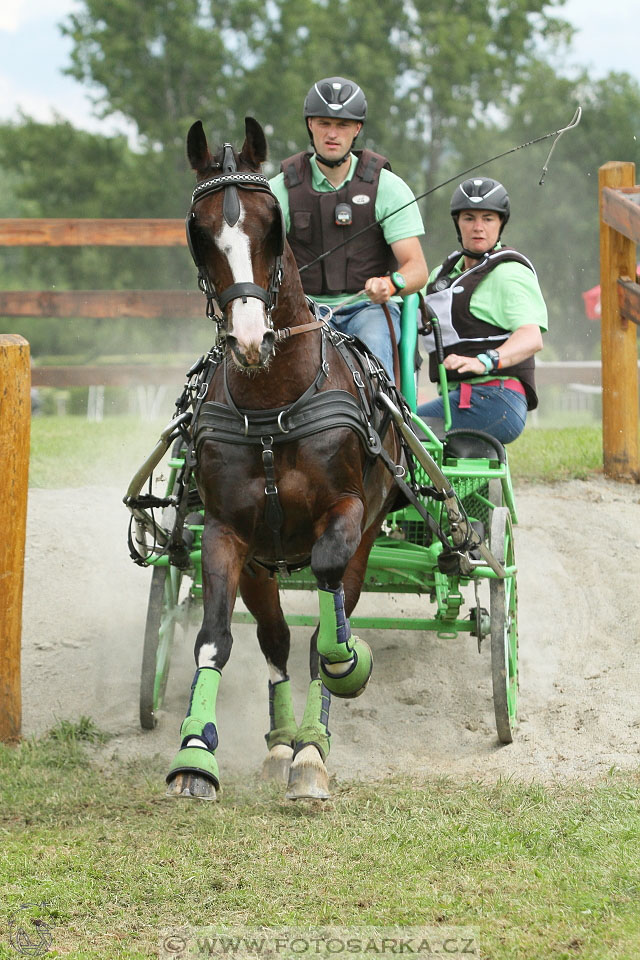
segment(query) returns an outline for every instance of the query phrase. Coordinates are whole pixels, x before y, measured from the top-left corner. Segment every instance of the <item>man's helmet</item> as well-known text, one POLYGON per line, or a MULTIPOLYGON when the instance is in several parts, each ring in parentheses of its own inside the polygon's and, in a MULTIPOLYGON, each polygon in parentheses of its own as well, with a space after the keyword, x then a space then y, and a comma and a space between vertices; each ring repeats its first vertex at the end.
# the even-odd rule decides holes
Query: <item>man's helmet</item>
POLYGON ((510 201, 506 190, 501 183, 491 178, 483 177, 477 177, 466 180, 457 187, 453 194, 450 205, 450 212, 456 224, 459 213, 464 210, 475 209, 482 209, 496 212, 502 217, 502 229, 507 224, 510 214, 510 201))
POLYGON ((354 82, 341 77, 330 77, 321 80, 314 84, 305 98, 303 114, 306 122, 309 117, 335 117, 364 122, 367 111, 367 101, 361 88, 354 82))

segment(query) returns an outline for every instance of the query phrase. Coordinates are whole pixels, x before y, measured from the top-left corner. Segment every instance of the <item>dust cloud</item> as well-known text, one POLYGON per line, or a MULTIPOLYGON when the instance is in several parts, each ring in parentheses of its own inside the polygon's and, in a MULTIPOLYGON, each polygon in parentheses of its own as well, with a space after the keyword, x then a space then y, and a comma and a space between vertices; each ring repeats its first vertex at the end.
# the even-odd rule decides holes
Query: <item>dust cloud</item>
MULTIPOLYGON (((515 528, 521 653, 521 721, 515 743, 499 746, 494 726, 488 641, 479 656, 475 640, 466 635, 452 641, 413 631, 364 631, 375 657, 373 680, 363 697, 353 701, 333 701, 330 722, 333 738, 328 770, 338 779, 378 779, 398 773, 491 779, 506 775, 528 780, 593 779, 614 767, 637 770, 640 752, 640 488, 597 479, 546 486, 521 485, 515 492, 520 524, 515 528)), ((157 730, 143 733, 138 724, 139 676, 150 573, 130 562, 126 544, 128 514, 121 501, 126 486, 58 490, 31 489, 29 496, 23 627, 23 731, 26 736, 43 732, 59 720, 87 715, 112 735, 106 754, 126 759, 160 754, 168 765, 176 751, 194 669, 193 652, 195 629, 185 638, 178 629, 165 707, 157 730)), ((219 690, 220 774, 257 773, 265 753, 264 735, 268 727, 267 673, 252 626, 235 626, 233 651, 219 690)), ((358 613, 379 611, 382 602, 388 615, 425 615, 429 600, 413 596, 363 595, 358 613)), ((306 691, 309 629, 294 628, 290 668, 298 717, 306 691)), ((313 593, 289 594, 286 608, 314 612, 318 605, 313 593)))

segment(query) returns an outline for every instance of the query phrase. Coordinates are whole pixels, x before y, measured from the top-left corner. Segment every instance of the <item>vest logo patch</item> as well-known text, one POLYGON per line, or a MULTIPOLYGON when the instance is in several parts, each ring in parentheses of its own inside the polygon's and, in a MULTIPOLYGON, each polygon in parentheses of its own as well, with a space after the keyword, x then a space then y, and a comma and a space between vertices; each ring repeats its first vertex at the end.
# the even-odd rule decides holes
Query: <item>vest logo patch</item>
POLYGON ((353 203, 360 205, 368 204, 370 201, 370 196, 362 194, 358 194, 353 197, 352 200, 353 203))

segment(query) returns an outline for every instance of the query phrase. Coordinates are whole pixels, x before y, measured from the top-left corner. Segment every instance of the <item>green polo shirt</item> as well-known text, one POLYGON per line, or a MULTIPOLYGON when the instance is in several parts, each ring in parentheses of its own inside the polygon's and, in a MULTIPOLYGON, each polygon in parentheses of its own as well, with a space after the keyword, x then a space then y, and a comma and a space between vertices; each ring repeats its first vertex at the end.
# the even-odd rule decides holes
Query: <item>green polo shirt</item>
MULTIPOLYGON (((389 170, 383 168, 380 173, 375 205, 375 217, 377 221, 392 214, 380 224, 385 240, 390 245, 396 241, 424 235, 424 225, 413 192, 403 180, 389 170)), ((280 203, 288 232, 291 224, 288 192, 284 180, 284 174, 280 173, 270 180, 270 187, 280 203)), ((310 159, 312 186, 314 190, 323 193, 336 192, 337 188, 332 185, 319 168, 315 154, 310 159)), ((345 299, 347 293, 312 298, 318 302, 325 303, 330 306, 335 306, 345 299)), ((348 172, 343 180, 343 184, 352 179, 359 159, 352 154, 348 172)), ((366 296, 360 300, 369 300, 366 296)), ((393 297, 399 301, 401 297, 393 297)))
MULTIPOLYGON (((536 275, 522 263, 509 261, 497 266, 481 281, 470 299, 470 310, 474 316, 507 331, 512 332, 521 326, 533 323, 537 324, 543 332, 548 328, 547 308, 536 275)), ((470 378, 470 383, 480 383, 497 379, 510 379, 508 368, 479 377, 470 378)), ((464 271, 464 258, 462 256, 448 276, 459 277, 464 271)), ((452 391, 459 387, 459 381, 451 381, 448 387, 452 391)), ((439 267, 431 272, 428 282, 434 280, 438 273, 439 267)), ((501 249, 502 244, 498 243, 495 249, 501 249)))
MULTIPOLYGON (((548 317, 546 305, 536 276, 527 266, 517 262, 512 261, 502 263, 488 273, 471 296, 470 305, 471 312, 479 319, 511 332, 524 325, 535 323, 545 332, 548 328, 548 317)), ((464 273, 464 260, 462 256, 449 275, 455 277, 464 273)), ((429 283, 437 276, 438 267, 429 275, 429 283)), ((495 249, 501 249, 502 245, 498 244, 495 249)))

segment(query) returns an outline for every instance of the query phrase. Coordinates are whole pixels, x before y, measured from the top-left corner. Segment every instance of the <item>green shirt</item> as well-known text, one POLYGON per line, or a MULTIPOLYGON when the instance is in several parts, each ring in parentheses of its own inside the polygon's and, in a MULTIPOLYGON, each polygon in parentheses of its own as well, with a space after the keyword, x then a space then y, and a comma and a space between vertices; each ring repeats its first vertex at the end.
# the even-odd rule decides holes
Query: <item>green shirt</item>
MULTIPOLYGON (((475 317, 510 332, 523 325, 535 323, 545 332, 548 327, 548 318, 546 305, 536 275, 521 262, 508 261, 498 265, 480 282, 470 299, 469 307, 475 317)), ((509 378, 508 368, 503 371, 495 372, 482 376, 470 378, 470 383, 479 383, 491 380, 509 378)), ((462 256, 448 276, 458 277, 464 272, 464 258, 462 256)), ((435 279, 440 269, 436 268, 429 276, 428 283, 435 279)), ((459 382, 450 381, 449 390, 458 389, 459 382)), ((498 243, 495 249, 502 249, 502 244, 498 243)))
MULTIPOLYGON (((389 245, 399 240, 425 235, 424 225, 413 192, 402 179, 384 167, 380 172, 374 212, 376 221, 388 216, 381 224, 384 237, 389 245)), ((284 215, 287 233, 291 225, 288 191, 284 181, 284 173, 280 173, 270 180, 270 187, 280 203, 284 215)), ((312 188, 321 193, 335 192, 338 188, 334 187, 319 168, 315 154, 310 159, 312 188)), ((334 307, 343 301, 348 294, 344 293, 339 295, 313 297, 317 301, 334 307)), ((353 178, 358 161, 356 156, 352 154, 348 174, 344 177, 344 184, 353 178)), ((367 296, 359 300, 368 300, 367 296)), ((392 299, 401 300, 400 296, 392 299)))
MULTIPOLYGON (((524 264, 513 261, 508 261, 498 265, 480 282, 470 299, 470 311, 479 319, 511 332, 524 325, 535 323, 545 332, 548 328, 548 316, 545 302, 536 275, 524 264)), ((455 277, 464 273, 464 259, 462 256, 449 275, 455 277)), ((436 268, 429 276, 429 283, 435 278, 440 268, 436 268)), ((498 244, 495 249, 501 249, 502 245, 498 244)))

